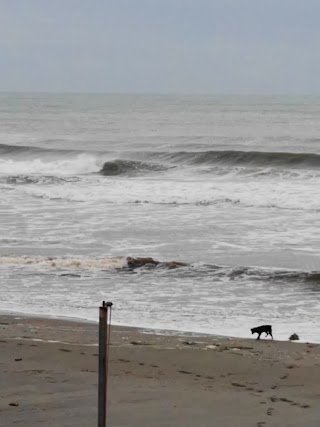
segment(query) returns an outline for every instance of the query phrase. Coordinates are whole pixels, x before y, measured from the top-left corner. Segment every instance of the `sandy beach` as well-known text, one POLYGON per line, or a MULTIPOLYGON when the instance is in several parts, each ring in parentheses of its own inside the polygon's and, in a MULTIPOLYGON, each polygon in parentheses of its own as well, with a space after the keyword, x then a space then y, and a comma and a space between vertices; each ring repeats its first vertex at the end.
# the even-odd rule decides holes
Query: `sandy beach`
MULTIPOLYGON (((172 334, 160 335, 148 330, 112 326, 109 374, 108 407, 108 426, 117 427, 211 426, 226 427, 298 426, 315 427, 320 424, 320 346, 311 343, 279 342, 268 339, 257 341, 191 334, 176 335, 172 334)), ((0 320, 0 365, 0 427, 20 426, 29 427, 37 425, 52 426, 97 426, 97 341, 98 325, 71 321, 1 315, 0 320)))

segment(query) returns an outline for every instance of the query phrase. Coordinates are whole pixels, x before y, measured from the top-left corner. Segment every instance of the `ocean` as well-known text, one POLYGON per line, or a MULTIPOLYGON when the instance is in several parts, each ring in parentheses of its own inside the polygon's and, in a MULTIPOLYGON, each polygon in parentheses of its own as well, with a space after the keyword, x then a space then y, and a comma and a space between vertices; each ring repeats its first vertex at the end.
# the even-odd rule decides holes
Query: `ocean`
POLYGON ((163 330, 190 331, 251 338, 250 328, 263 324, 272 324, 274 338, 284 340, 296 332, 302 341, 320 342, 320 239, 319 228, 320 194, 320 97, 127 95, 105 94, 26 94, 2 93, 0 97, 0 278, 0 311, 98 321, 98 308, 103 300, 113 301, 113 323, 163 330), (147 256, 162 261, 181 261, 188 265, 175 268, 146 266, 132 270, 127 267, 126 256, 147 256))

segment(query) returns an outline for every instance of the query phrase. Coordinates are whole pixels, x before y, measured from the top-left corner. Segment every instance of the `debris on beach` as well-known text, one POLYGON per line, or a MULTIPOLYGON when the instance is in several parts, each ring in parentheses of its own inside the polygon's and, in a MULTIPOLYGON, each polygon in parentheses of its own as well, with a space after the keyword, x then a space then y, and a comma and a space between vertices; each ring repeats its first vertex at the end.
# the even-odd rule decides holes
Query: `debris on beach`
POLYGON ((148 345, 152 345, 151 343, 140 341, 130 341, 130 344, 135 345, 140 345, 144 346, 148 345))
POLYGON ((299 336, 295 333, 293 334, 289 337, 289 339, 290 341, 299 340, 299 336))

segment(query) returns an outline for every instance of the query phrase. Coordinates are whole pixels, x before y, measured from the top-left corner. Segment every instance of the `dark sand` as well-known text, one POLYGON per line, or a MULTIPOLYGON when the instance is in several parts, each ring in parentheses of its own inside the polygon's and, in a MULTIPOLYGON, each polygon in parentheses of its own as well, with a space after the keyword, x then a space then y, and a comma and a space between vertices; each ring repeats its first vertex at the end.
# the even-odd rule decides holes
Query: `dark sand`
MULTIPOLYGON (((266 340, 257 341, 186 334, 182 336, 162 336, 144 333, 138 329, 123 327, 112 327, 112 346, 110 350, 108 405, 108 427, 172 427, 234 427, 292 426, 315 427, 320 426, 320 345, 266 340)), ((97 325, 61 320, 49 320, 20 317, 0 316, 0 427, 67 426, 82 427, 97 426, 97 325)))

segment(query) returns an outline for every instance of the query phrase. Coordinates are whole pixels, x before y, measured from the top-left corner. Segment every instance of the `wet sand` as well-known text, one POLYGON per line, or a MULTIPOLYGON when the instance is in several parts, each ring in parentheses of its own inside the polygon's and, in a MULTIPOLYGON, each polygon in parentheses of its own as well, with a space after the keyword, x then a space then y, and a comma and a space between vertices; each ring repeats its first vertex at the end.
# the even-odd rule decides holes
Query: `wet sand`
MULTIPOLYGON (((306 343, 273 341, 268 338, 257 341, 191 334, 173 335, 158 335, 142 329, 112 326, 112 331, 110 355, 108 401, 108 427, 213 427, 229 427, 298 426, 315 427, 320 425, 320 346, 306 343)), ((23 426, 79 426, 88 427, 97 425, 97 347, 98 325, 94 324, 57 320, 7 316, 1 315, 0 323, 0 427, 23 426)))

